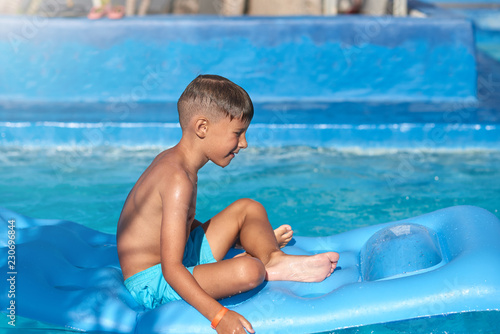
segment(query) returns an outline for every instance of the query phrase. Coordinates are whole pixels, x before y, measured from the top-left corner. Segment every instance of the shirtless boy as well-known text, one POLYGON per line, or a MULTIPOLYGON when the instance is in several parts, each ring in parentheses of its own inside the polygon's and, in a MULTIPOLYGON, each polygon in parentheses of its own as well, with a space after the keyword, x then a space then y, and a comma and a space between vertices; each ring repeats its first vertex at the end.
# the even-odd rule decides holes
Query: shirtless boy
POLYGON ((227 166, 239 151, 247 147, 245 135, 253 115, 253 105, 248 95, 241 87, 222 77, 213 75, 201 75, 188 85, 178 101, 178 108, 182 137, 177 145, 159 154, 141 176, 127 197, 118 223, 117 236, 118 254, 126 286, 136 301, 148 308, 153 308, 173 300, 183 299, 195 308, 212 323, 218 333, 254 333, 252 326, 242 315, 224 308, 217 300, 250 290, 258 286, 265 280, 288 280, 306 282, 319 282, 332 274, 339 258, 338 253, 330 252, 309 256, 299 256, 287 255, 280 250, 280 243, 285 244, 291 237, 291 228, 285 225, 273 231, 264 208, 261 204, 249 199, 238 200, 203 224, 195 219, 198 172, 209 160, 222 167, 227 166), (224 256, 237 240, 244 249, 247 255, 224 260, 224 256))

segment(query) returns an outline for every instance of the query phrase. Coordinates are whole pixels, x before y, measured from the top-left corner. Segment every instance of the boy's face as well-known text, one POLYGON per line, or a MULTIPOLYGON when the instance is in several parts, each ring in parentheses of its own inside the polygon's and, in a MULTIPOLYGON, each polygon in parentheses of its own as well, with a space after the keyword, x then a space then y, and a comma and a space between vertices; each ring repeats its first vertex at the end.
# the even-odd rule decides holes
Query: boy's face
POLYGON ((249 123, 236 119, 230 120, 229 116, 224 118, 212 124, 211 122, 207 133, 208 144, 207 151, 208 157, 211 161, 220 166, 223 167, 227 166, 239 151, 241 149, 245 149, 248 145, 246 139, 246 130, 248 129, 249 123))

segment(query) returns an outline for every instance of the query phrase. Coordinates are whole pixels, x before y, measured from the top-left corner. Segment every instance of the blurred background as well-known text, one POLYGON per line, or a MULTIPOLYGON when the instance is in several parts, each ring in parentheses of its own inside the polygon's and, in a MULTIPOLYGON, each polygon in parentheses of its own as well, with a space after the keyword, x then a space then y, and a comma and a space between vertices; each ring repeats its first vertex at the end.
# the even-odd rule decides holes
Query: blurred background
MULTIPOLYGON (((370 15, 382 15, 387 14, 406 15, 406 0, 277 0, 141 0, 113 0, 111 4, 125 6, 128 15, 180 14, 206 14, 231 15, 327 15, 360 13, 370 15)), ((16 1, 0 0, 0 14, 20 14, 37 15, 50 12, 58 16, 75 17, 87 15, 92 6, 97 6, 100 0, 23 0, 16 1)))

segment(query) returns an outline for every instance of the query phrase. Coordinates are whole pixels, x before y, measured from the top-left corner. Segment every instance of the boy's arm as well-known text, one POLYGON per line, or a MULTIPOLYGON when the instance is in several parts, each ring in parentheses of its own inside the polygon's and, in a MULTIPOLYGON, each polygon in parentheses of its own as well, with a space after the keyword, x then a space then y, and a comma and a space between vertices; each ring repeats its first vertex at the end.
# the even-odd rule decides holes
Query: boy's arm
MULTIPOLYGON (((172 175, 168 183, 168 191, 160 191, 162 202, 161 247, 161 255, 162 271, 165 279, 172 287, 183 299, 194 307, 211 322, 223 306, 204 291, 199 285, 195 279, 182 263, 187 237, 187 220, 193 194, 193 185, 187 176, 181 174, 172 175)), ((226 329, 232 331, 239 327, 244 334, 244 327, 251 332, 254 332, 247 320, 237 313, 229 311, 223 318, 217 328, 218 332, 222 332, 226 329)))

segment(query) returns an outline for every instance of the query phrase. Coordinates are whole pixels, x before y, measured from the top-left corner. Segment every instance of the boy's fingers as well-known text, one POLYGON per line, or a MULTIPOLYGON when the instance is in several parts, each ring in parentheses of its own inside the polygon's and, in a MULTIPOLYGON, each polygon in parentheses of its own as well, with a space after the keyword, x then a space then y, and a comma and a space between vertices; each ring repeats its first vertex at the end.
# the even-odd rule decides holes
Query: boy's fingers
POLYGON ((241 322, 244 328, 250 333, 255 333, 255 331, 254 331, 252 326, 249 321, 248 321, 244 318, 242 316, 242 318, 241 322))

